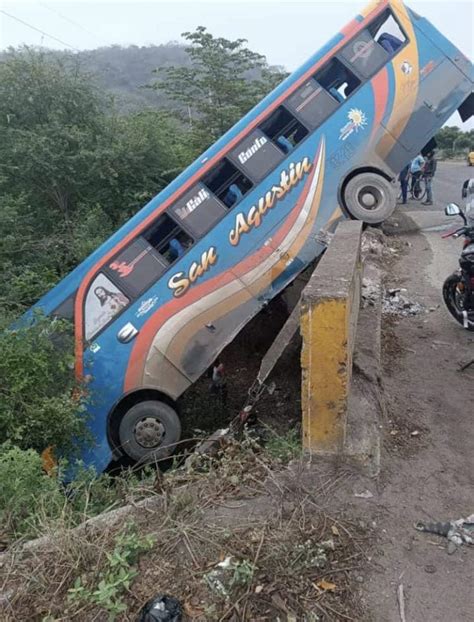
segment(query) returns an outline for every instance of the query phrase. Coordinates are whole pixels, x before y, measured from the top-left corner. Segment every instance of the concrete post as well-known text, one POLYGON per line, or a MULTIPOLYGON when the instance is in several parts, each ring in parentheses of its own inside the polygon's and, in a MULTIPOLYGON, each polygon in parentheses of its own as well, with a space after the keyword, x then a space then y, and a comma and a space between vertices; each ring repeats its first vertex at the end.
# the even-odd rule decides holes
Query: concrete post
POLYGON ((362 230, 362 222, 346 220, 340 223, 330 245, 303 292, 301 310, 301 331, 303 342, 301 358, 302 374, 303 447, 313 452, 333 453, 343 451, 352 366, 352 358, 360 300, 361 268, 360 250, 362 230))

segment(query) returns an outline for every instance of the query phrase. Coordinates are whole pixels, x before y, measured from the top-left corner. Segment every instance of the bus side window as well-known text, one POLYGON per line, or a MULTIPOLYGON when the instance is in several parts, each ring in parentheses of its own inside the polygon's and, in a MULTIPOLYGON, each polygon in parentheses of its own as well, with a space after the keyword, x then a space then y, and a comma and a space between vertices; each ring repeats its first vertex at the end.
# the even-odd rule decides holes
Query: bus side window
POLYGON ((248 178, 228 160, 225 158, 215 167, 201 180, 226 207, 230 208, 240 201, 247 192, 252 188, 252 184, 248 178))
POLYGON ((285 107, 280 106, 271 116, 259 126, 264 134, 273 140, 283 153, 287 154, 300 142, 304 139, 308 132, 304 125, 297 120, 285 107))
POLYGON ((193 243, 192 238, 171 218, 166 214, 162 214, 143 236, 152 247, 170 264, 175 262, 193 243))
POLYGON ((130 303, 129 298, 122 293, 104 274, 99 273, 91 284, 86 297, 85 308, 85 337, 88 342, 103 328, 123 309, 130 303))
POLYGON ((362 83, 336 56, 323 66, 314 76, 315 80, 328 92, 335 101, 341 103, 347 99, 352 92, 362 83))
POLYGON ((390 10, 386 10, 382 15, 377 18, 369 25, 368 30, 373 38, 377 43, 381 47, 391 56, 397 52, 400 48, 404 46, 407 40, 398 23, 393 16, 390 10))

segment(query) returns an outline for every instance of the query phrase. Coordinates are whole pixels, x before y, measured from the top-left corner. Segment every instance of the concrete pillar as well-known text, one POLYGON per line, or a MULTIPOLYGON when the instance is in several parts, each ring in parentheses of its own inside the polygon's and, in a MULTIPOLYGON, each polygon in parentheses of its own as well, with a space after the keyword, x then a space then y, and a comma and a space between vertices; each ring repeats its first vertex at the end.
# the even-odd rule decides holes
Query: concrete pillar
POLYGON ((301 359, 302 371, 302 393, 303 447, 311 451, 327 453, 342 452, 344 444, 352 366, 352 356, 360 301, 361 267, 360 249, 362 229, 362 222, 345 220, 338 225, 333 240, 312 276, 302 295, 300 328, 303 340, 301 359))

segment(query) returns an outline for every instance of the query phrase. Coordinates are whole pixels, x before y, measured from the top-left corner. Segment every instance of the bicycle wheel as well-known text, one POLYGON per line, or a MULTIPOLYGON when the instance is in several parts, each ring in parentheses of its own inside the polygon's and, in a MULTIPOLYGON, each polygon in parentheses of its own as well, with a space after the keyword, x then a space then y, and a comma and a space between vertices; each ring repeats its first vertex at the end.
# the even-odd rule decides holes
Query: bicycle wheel
POLYGON ((426 184, 426 180, 423 178, 419 180, 419 196, 416 200, 420 200, 424 199, 427 193, 426 184))
POLYGON ((421 200, 423 193, 422 181, 421 179, 417 179, 413 186, 411 190, 412 198, 417 201, 421 200))

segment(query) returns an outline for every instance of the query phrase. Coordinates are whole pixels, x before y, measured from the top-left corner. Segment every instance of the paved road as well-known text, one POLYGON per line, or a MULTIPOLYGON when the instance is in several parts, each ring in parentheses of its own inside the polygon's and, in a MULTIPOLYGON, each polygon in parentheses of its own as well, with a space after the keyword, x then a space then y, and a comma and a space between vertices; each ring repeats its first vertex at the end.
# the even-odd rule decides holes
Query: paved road
POLYGON ((474 176, 474 168, 469 166, 464 162, 439 162, 433 186, 434 206, 421 206, 419 202, 410 200, 409 204, 401 209, 410 211, 418 207, 419 209, 436 211, 443 210, 447 203, 454 202, 462 205, 463 201, 461 197, 461 188, 464 181, 469 178, 474 176))

